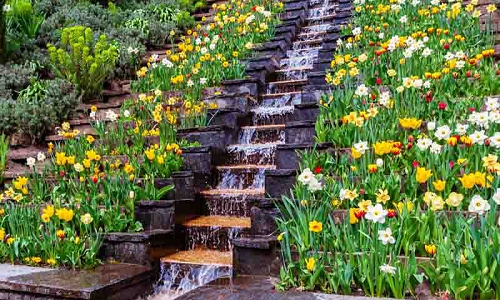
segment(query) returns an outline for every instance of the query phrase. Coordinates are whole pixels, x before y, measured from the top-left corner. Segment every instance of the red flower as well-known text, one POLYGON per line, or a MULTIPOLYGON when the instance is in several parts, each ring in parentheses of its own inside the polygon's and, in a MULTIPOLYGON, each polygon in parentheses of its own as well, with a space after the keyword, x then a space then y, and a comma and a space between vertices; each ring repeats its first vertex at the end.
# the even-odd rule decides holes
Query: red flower
POLYGON ((412 143, 408 143, 407 146, 407 150, 408 150, 412 149, 413 145, 412 143))
POLYGON ((314 168, 314 173, 316 174, 320 174, 322 172, 322 168, 319 166, 318 166, 314 168))
POLYGON ((414 160, 416 161, 412 161, 414 162, 412 163, 414 168, 417 168, 419 165, 418 161, 414 160))
POLYGON ((429 103, 432 101, 433 97, 432 93, 430 90, 428 93, 427 91, 425 98, 426 98, 426 102, 429 103))
POLYGON ((500 69, 496 71, 496 75, 499 75, 500 77, 500 69))
POLYGON ((366 194, 365 193, 364 189, 360 189, 360 194, 362 195, 366 194))
POLYGON ((450 169, 452 169, 454 167, 455 163, 452 161, 449 162, 450 169))
POLYGON ((408 142, 413 143, 414 142, 414 138, 411 134, 408 138, 408 142))
POLYGON ((389 218, 393 218, 397 216, 397 214, 396 210, 392 209, 388 209, 388 212, 387 217, 389 218))
POLYGON ((450 46, 449 44, 445 44, 444 47, 445 50, 449 50, 450 46))
POLYGON ((393 149, 392 147, 391 153, 394 155, 399 155, 401 152, 402 151, 398 148, 394 147, 393 149))
POLYGON ((443 102, 441 102, 438 104, 438 108, 441 110, 444 110, 447 106, 447 104, 443 102))
POLYGON ((59 173, 60 177, 64 177, 65 175, 65 171, 60 171, 59 173))
POLYGON ((377 78, 376 80, 376 84, 379 85, 383 84, 382 83, 382 79, 381 78, 377 78))
POLYGON ((372 101, 373 100, 375 100, 376 99, 376 95, 375 94, 371 94, 372 101))
POLYGON ((471 77, 471 71, 470 70, 466 72, 466 77, 469 78, 471 77))
POLYGON ((469 108, 469 110, 470 112, 474 112, 476 110, 474 109, 476 108, 473 107, 469 108))
POLYGON ((94 184, 97 184, 98 180, 98 176, 97 175, 93 175, 95 176, 92 176, 92 180, 94 184))
POLYGON ((490 141, 488 138, 484 140, 484 142, 485 146, 489 146, 490 145, 490 141))
POLYGON ((252 8, 252 12, 253 10, 255 12, 257 8, 257 6, 253 6, 252 8))
POLYGON ((366 212, 362 210, 358 210, 360 211, 354 212, 355 217, 360 220, 361 219, 365 216, 366 212))

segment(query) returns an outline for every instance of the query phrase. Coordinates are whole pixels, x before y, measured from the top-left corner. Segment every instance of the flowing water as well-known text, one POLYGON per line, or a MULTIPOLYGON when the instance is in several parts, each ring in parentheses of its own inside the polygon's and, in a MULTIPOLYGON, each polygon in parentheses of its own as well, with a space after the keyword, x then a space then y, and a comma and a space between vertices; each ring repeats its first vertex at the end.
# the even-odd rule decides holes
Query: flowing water
POLYGON ((326 0, 309 0, 310 5, 306 26, 304 26, 280 63, 280 69, 276 71, 275 81, 268 84, 266 93, 260 95, 260 102, 251 108, 253 126, 241 127, 236 144, 226 147, 228 158, 225 165, 217 166, 217 180, 212 189, 202 192, 208 216, 202 216, 183 224, 186 235, 186 251, 178 252, 163 261, 160 279, 155 287, 155 295, 150 300, 171 300, 188 291, 222 277, 232 277, 232 249, 231 240, 246 232, 250 227, 250 204, 265 196, 265 174, 267 170, 276 169, 275 158, 277 146, 285 143, 285 124, 294 110, 294 106, 302 102, 302 89, 307 83, 308 73, 312 71, 322 45, 322 38, 333 25, 331 15, 335 14, 336 4, 326 0))

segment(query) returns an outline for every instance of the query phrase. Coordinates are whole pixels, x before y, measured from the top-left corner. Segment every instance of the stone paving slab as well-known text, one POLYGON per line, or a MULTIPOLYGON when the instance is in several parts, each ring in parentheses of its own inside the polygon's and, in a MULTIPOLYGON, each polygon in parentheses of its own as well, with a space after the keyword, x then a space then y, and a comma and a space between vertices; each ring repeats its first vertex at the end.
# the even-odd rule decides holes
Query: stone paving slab
POLYGON ((109 264, 100 266, 93 270, 80 270, 50 269, 0 264, 0 299, 25 300, 39 299, 48 300, 73 299, 92 300, 129 300, 148 293, 151 286, 151 269, 143 266, 130 264, 109 264))
MULTIPOLYGON (((177 300, 361 300, 376 299, 367 297, 353 296, 335 295, 295 291, 280 292, 275 290, 274 285, 278 280, 270 277, 248 276, 240 276, 233 279, 218 279, 209 284, 196 289, 176 299, 177 300)), ((378 299, 391 299, 389 298, 375 298, 378 299)))

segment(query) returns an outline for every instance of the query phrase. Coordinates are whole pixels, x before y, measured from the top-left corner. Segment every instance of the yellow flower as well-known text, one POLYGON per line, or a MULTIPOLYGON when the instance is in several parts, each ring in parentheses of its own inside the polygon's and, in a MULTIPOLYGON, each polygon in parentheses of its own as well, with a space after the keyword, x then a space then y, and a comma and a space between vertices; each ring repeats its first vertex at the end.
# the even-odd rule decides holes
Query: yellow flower
POLYGON ((463 201, 464 197, 463 195, 452 191, 446 200, 446 204, 453 207, 458 207, 461 203, 463 201))
POLYGON ((37 264, 41 263, 42 259, 39 257, 33 257, 32 256, 31 261, 33 264, 37 264))
POLYGON ((407 201, 405 202, 398 202, 396 205, 397 208, 400 214, 401 213, 404 211, 406 205, 406 208, 407 212, 411 212, 413 210, 414 206, 413 202, 407 201))
POLYGON ((95 138, 91 135, 87 135, 86 139, 88 143, 92 144, 95 140, 95 138))
POLYGON ((390 196, 388 195, 388 191, 387 189, 381 190, 383 189, 378 189, 378 193, 375 193, 377 202, 378 203, 382 202, 384 204, 390 200, 390 196))
POLYGON ((360 158, 362 154, 362 153, 353 147, 351 149, 351 154, 354 159, 360 158))
POLYGON ((74 242, 74 244, 78 245, 80 242, 80 237, 76 236, 78 237, 75 237, 74 242))
POLYGON ((44 223, 46 223, 50 222, 50 218, 51 219, 47 214, 42 214, 41 218, 44 223))
POLYGON ((280 242, 282 241, 284 234, 285 233, 280 233, 277 238, 277 241, 280 242))
POLYGON ((422 183, 420 184, 427 182, 428 179, 432 176, 432 172, 431 170, 427 170, 423 167, 418 167, 417 170, 416 174, 416 178, 417 182, 422 183))
POLYGON ((395 75, 397 74, 396 70, 392 69, 389 69, 387 72, 387 74, 391 77, 397 76, 395 75))
POLYGON ((498 9, 496 8, 495 4, 491 4, 489 5, 488 5, 486 9, 488 13, 492 13, 498 9))
POLYGON ((425 244, 425 250, 428 254, 433 255, 435 255, 437 251, 437 247, 435 245, 431 244, 427 244, 426 246, 425 244))
POLYGON ((4 228, 0 228, 0 242, 4 242, 3 241, 5 238, 5 230, 4 228))
POLYGON ((66 234, 64 230, 57 230, 56 232, 56 236, 60 239, 62 240, 63 239, 66 237, 66 234))
POLYGON ((224 61, 222 65, 224 68, 230 67, 229 66, 229 62, 225 61, 224 61))
POLYGON ((314 220, 309 223, 309 230, 312 232, 318 233, 322 231, 323 228, 322 223, 314 220))
POLYGON ((11 245, 13 242, 14 244, 15 238, 13 237, 9 237, 6 242, 8 244, 6 245, 11 245))
POLYGON ((373 204, 372 203, 370 200, 365 200, 358 203, 359 210, 360 208, 361 210, 366 212, 369 206, 373 204))
POLYGON ((84 167, 88 169, 89 168, 91 167, 91 160, 89 159, 84 159, 83 162, 84 167))
POLYGON ((91 161, 98 160, 96 159, 97 157, 97 153, 93 150, 88 150, 90 151, 86 151, 86 157, 91 161))
POLYGON ((423 121, 415 118, 403 118, 398 120, 401 126, 405 129, 419 129, 423 121))
POLYGON ((465 189, 472 189, 474 186, 476 182, 476 176, 473 174, 464 174, 459 180, 461 181, 462 185, 465 189))
POLYGON ((306 259, 306 266, 307 270, 312 272, 314 270, 316 263, 316 262, 315 258, 314 258, 310 257, 312 258, 306 259))
POLYGON ((57 264, 56 260, 52 258, 48 259, 47 258, 46 262, 48 265, 53 266, 57 264))
POLYGON ((57 209, 55 214, 59 219, 64 221, 69 222, 73 219, 74 215, 74 214, 73 210, 64 208, 60 209, 57 209))
POLYGON ((155 159, 155 153, 154 149, 149 149, 144 152, 148 159, 151 161, 155 159))
POLYGON ((461 253, 460 259, 460 263, 463 265, 467 264, 468 262, 468 261, 463 253, 462 255, 461 253))
POLYGON ((350 208, 349 213, 350 220, 350 224, 355 224, 359 222, 359 220, 356 216, 356 214, 360 212, 362 210, 359 208, 350 208))
POLYGON ((436 191, 440 192, 444 190, 445 189, 446 181, 441 180, 437 180, 433 182, 433 185, 436 190, 436 191))

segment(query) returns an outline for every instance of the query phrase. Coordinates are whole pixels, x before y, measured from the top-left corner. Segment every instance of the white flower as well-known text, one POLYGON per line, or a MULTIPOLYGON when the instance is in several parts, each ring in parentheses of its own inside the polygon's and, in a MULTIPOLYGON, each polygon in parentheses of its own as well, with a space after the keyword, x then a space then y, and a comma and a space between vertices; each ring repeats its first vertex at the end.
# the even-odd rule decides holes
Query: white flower
POLYGON ((165 58, 160 62, 168 68, 172 68, 174 66, 173 63, 166 58, 165 58))
POLYGON ((419 139, 418 139, 416 144, 418 148, 422 151, 427 150, 432 144, 432 140, 428 138, 421 138, 419 139))
POLYGON ((432 54, 432 50, 426 47, 423 51, 422 54, 423 57, 427 57, 431 55, 432 54))
POLYGON ((151 54, 151 59, 155 62, 158 60, 159 56, 158 54, 153 54, 152 56, 151 54))
POLYGON ((380 38, 378 39, 384 39, 385 36, 383 32, 379 33, 378 37, 380 38))
POLYGON ((369 149, 368 144, 366 141, 361 141, 359 142, 354 144, 353 147, 362 154, 363 154, 369 149))
POLYGON ((436 127, 436 123, 432 121, 429 121, 427 124, 427 128, 429 131, 433 131, 436 127))
POLYGON ((496 192, 495 193, 492 198, 495 202, 496 203, 499 205, 500 205, 500 188, 497 188, 496 192))
POLYGON ((408 16, 404 15, 398 20, 402 23, 405 24, 407 21, 407 17, 408 16))
POLYGON ((3 11, 5 12, 9 12, 11 9, 10 5, 9 4, 5 4, 3 7, 3 11))
POLYGON ((383 264, 385 265, 380 266, 380 271, 387 274, 395 274, 397 269, 396 268, 396 267, 391 266, 387 264, 383 264))
POLYGON ((135 197, 135 192, 134 191, 130 191, 129 194, 129 198, 134 199, 135 197))
POLYGON ((420 3, 420 1, 418 0, 413 0, 411 4, 414 6, 418 6, 420 3))
POLYGON ((490 207, 489 203, 485 200, 479 195, 474 195, 472 198, 468 208, 469 212, 477 213, 477 214, 481 215, 488 211, 489 211, 490 207))
POLYGON ((490 139, 490 145, 496 148, 500 148, 500 132, 495 132, 495 133, 490 139))
POLYGON ((393 244, 395 243, 395 239, 392 234, 392 230, 389 228, 388 228, 384 230, 379 230, 378 233, 379 237, 377 238, 383 243, 381 244, 387 245, 389 242, 389 244, 393 244))
POLYGON ((339 45, 339 47, 342 46, 343 42, 342 43, 342 39, 339 38, 339 40, 338 38, 336 43, 338 47, 339 45))
POLYGON ((455 57, 455 56, 452 52, 448 52, 444 57, 446 61, 449 61, 454 59, 455 57))
POLYGON ((363 84, 362 84, 358 86, 355 92, 355 94, 359 96, 360 97, 367 96, 369 91, 369 89, 363 84))
POLYGON ((74 168, 76 172, 82 172, 84 170, 83 166, 79 163, 77 163, 73 165, 74 168))
POLYGON ((209 50, 205 47, 203 47, 200 49, 200 53, 203 55, 207 53, 208 51, 209 50))
POLYGON ((379 157, 376 161, 376 165, 379 167, 382 167, 384 163, 384 161, 380 158, 379 157))
POLYGON ((377 204, 374 206, 372 205, 368 206, 367 210, 367 214, 365 216, 366 219, 370 220, 375 223, 381 223, 381 224, 385 223, 385 218, 388 213, 386 210, 384 210, 381 204, 377 204))
POLYGON ((91 119, 95 119, 96 117, 96 113, 97 112, 91 111, 89 115, 89 116, 91 119))
POLYGON ((114 122, 117 120, 118 116, 114 111, 110 110, 109 110, 107 111, 106 112, 106 117, 109 121, 114 122))
POLYGON ((200 84, 203 85, 207 83, 207 78, 200 78, 200 84))
POLYGON ((211 51, 215 50, 216 46, 216 44, 212 43, 213 44, 210 44, 209 48, 211 49, 209 50, 213 50, 211 51))
POLYGON ((200 45, 202 41, 200 40, 202 39, 199 38, 195 39, 195 43, 196 45, 200 45))
POLYGON ((468 124, 457 124, 457 126, 455 130, 456 133, 460 135, 465 135, 469 126, 468 124))
POLYGON ((27 160, 27 166, 30 166, 28 167, 32 168, 34 167, 36 163, 36 159, 32 157, 29 157, 27 160))
POLYGON ((379 100, 379 104, 385 107, 388 107, 390 103, 390 99, 391 95, 389 91, 387 91, 382 93, 381 92, 379 100))
POLYGON ((138 54, 139 50, 138 48, 134 48, 130 46, 129 46, 127 50, 129 54, 138 54))
POLYGON ((498 99, 499 98, 496 98, 488 97, 486 101, 485 100, 486 108, 489 111, 498 109, 500 106, 498 99))
POLYGON ((425 89, 426 87, 427 89, 430 88, 431 84, 432 83, 428 80, 426 80, 423 85, 425 89))
POLYGON ((488 137, 484 134, 484 130, 478 131, 476 130, 471 136, 470 134, 470 138, 474 144, 484 145, 484 140, 488 137))
POLYGON ((37 160, 41 162, 45 160, 46 159, 46 155, 42 152, 39 152, 37 155, 37 160))
POLYGON ((191 87, 195 84, 194 83, 190 78, 187 83, 188 88, 189 87, 191 87))
POLYGON ((353 35, 360 35, 361 33, 361 28, 359 27, 357 27, 352 30, 353 35))
POLYGON ((309 184, 309 183, 314 176, 314 175, 309 168, 307 168, 302 171, 303 172, 299 175, 298 179, 301 183, 305 185, 305 184, 309 184))
POLYGON ((408 59, 412 57, 413 53, 412 49, 408 48, 404 50, 403 55, 404 57, 408 59))
POLYGON ((460 62, 459 60, 456 64, 456 68, 460 70, 461 69, 465 66, 465 61, 460 60, 460 62))
POLYGON ((311 192, 315 192, 320 190, 322 189, 322 185, 320 181, 319 181, 314 177, 313 176, 309 182, 308 187, 311 192))
POLYGON ((271 16, 271 12, 269 11, 264 11, 262 14, 266 17, 270 17, 271 16))
POLYGON ((130 117, 130 111, 128 110, 126 110, 123 112, 123 116, 127 118, 130 117))
POLYGON ((436 6, 440 5, 440 1, 438 0, 432 0, 431 3, 432 5, 436 6))
POLYGON ((206 43, 209 43, 210 42, 210 38, 208 36, 204 38, 204 42, 206 43))
POLYGON ((255 16, 253 14, 251 15, 250 16, 246 18, 245 22, 247 25, 251 23, 255 20, 255 16))
POLYGON ((346 47, 347 49, 351 49, 352 47, 352 43, 346 43, 346 47))
POLYGON ((495 123, 500 123, 500 111, 498 110, 493 110, 489 112, 489 114, 488 118, 490 122, 495 123))
POLYGON ((396 90, 398 93, 402 93, 404 91, 404 87, 402 86, 398 86, 396 89, 396 90))
POLYGON ((448 125, 444 125, 437 128, 434 134, 435 136, 436 137, 441 140, 446 140, 450 137, 451 131, 449 126, 448 125))
POLYGON ((442 150, 442 146, 440 144, 433 142, 430 148, 430 152, 433 154, 440 154, 442 150))

